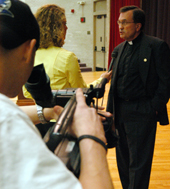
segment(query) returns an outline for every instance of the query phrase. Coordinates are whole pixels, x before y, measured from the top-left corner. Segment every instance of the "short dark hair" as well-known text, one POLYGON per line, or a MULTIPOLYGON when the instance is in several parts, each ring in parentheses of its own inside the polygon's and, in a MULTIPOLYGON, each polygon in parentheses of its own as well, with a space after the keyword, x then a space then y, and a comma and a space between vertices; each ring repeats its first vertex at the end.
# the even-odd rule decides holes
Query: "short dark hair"
POLYGON ((135 23, 141 23, 142 25, 141 29, 142 31, 145 25, 145 12, 140 8, 134 5, 130 5, 132 6, 125 6, 119 9, 121 10, 118 12, 122 13, 132 10, 133 10, 133 19, 135 23))

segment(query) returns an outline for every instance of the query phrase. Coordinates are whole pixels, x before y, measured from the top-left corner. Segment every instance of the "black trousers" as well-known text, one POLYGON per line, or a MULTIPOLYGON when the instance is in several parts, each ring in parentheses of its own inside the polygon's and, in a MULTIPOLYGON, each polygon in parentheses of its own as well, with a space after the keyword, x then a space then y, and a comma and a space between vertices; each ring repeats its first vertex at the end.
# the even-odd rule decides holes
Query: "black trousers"
POLYGON ((156 118, 156 111, 152 107, 150 100, 146 100, 126 101, 120 99, 116 101, 116 115, 115 117, 116 127, 119 133, 119 142, 116 148, 116 153, 118 169, 123 189, 148 189, 149 183, 152 161, 155 141, 156 129, 157 125, 156 118))

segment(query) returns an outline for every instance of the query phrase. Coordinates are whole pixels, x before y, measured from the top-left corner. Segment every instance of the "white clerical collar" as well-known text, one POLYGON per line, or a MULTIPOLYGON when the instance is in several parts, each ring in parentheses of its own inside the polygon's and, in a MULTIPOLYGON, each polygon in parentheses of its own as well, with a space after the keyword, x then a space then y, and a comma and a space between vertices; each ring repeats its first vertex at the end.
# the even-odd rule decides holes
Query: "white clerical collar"
POLYGON ((129 45, 133 45, 133 41, 128 41, 129 45))

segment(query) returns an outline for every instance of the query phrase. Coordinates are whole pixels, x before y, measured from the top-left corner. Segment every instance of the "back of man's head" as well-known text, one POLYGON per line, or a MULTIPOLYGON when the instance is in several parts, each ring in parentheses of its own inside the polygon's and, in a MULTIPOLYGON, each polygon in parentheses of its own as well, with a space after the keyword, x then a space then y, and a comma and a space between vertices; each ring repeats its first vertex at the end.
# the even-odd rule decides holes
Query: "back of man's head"
POLYGON ((40 47, 39 46, 39 27, 36 20, 29 7, 29 6, 22 2, 18 0, 0 0, 0 44, 3 48, 8 49, 13 49, 19 46, 28 40, 35 39, 36 39, 37 43, 36 44, 36 48, 40 47))

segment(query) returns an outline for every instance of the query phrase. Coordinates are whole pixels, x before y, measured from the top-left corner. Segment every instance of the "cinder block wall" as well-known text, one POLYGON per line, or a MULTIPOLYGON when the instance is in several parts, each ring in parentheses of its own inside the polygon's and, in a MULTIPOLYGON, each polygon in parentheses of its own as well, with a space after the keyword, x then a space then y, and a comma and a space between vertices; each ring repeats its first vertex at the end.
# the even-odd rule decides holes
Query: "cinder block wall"
MULTIPOLYGON (((88 67, 92 67, 93 69, 93 53, 94 49, 93 44, 93 0, 85 0, 85 5, 83 6, 79 4, 78 3, 79 0, 22 0, 25 2, 30 6, 34 14, 38 8, 43 5, 48 4, 56 4, 64 8, 66 12, 67 25, 68 27, 65 43, 63 47, 64 48, 73 52, 74 52, 80 61, 86 63, 88 67), (85 17, 85 23, 81 23, 80 20, 81 16, 85 17), (74 9, 74 13, 71 12, 71 9, 74 9), (87 33, 90 31, 90 34, 87 33)), ((107 43, 106 48, 108 48, 108 44, 107 43)), ((107 25, 107 31, 109 28, 107 25)), ((108 31, 106 32, 109 33, 108 31)))

